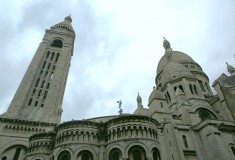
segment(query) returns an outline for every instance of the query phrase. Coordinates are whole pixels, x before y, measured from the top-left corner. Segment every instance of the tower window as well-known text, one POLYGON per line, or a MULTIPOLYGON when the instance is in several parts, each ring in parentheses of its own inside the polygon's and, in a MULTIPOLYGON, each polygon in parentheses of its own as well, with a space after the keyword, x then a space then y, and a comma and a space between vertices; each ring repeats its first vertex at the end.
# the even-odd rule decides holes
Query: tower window
POLYGON ((193 85, 195 93, 198 95, 198 94, 197 90, 196 85, 193 85))
POLYGON ((163 108, 163 105, 161 101, 160 104, 161 108, 163 108))
POLYGON ((40 78, 38 78, 36 83, 35 86, 36 87, 37 87, 40 80, 40 78))
POLYGON ((44 61, 42 68, 43 70, 46 64, 46 61, 44 61))
POLYGON ((36 101, 34 106, 37 106, 38 102, 39 101, 36 101))
POLYGON ((48 58, 50 53, 48 50, 46 58, 48 58))
POLYGON ((182 136, 182 137, 184 144, 185 147, 188 148, 187 140, 185 135, 182 136))
POLYGON ((167 94, 167 96, 169 100, 170 102, 171 100, 170 95, 168 91, 167 94))
POLYGON ((183 92, 184 94, 184 90, 182 86, 182 85, 179 85, 179 87, 183 92))
POLYGON ((53 47, 62 48, 63 42, 61 40, 57 39, 53 40, 53 41, 51 45, 53 47))
POLYGON ((47 91, 46 90, 43 98, 44 99, 46 99, 47 95, 47 91))
POLYGON ((231 148, 232 151, 234 156, 235 156, 235 149, 233 145, 231 148))
POLYGON ((59 53, 58 52, 56 58, 55 62, 57 62, 59 57, 59 53))
POLYGON ((33 99, 31 97, 28 104, 30 106, 32 102, 33 99))
POLYGON ((17 148, 14 156, 13 160, 18 160, 19 159, 20 151, 21 153, 21 148, 17 148))
POLYGON ((49 62, 47 69, 49 70, 50 69, 50 65, 51 65, 49 62))
POLYGON ((55 53, 53 51, 52 55, 51 60, 53 60, 54 56, 55 53))
POLYGON ((198 81, 201 88, 204 93, 205 91, 205 89, 201 80, 198 81))
POLYGON ((41 94, 42 90, 40 90, 38 94, 38 98, 41 94))
POLYGON ((44 79, 41 85, 41 88, 45 87, 44 86, 45 81, 44 79))
POLYGON ((190 90, 192 94, 194 94, 193 91, 192 85, 190 84, 189 83, 190 90))

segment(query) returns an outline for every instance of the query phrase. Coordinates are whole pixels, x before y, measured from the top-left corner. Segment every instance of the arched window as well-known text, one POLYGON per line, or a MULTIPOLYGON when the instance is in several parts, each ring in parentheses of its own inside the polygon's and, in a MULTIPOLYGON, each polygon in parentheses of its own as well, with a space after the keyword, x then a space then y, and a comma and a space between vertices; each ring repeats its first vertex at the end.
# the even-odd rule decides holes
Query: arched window
POLYGON ((109 154, 109 160, 117 160, 121 159, 122 155, 121 157, 122 154, 121 151, 117 148, 115 148, 111 150, 109 154))
POLYGON ((54 39, 51 45, 51 46, 59 48, 62 48, 63 42, 61 40, 57 39, 55 39, 55 41, 54 39))
POLYGON ((134 146, 130 148, 128 152, 128 158, 131 160, 145 160, 146 158, 146 153, 144 149, 140 146, 134 146))
POLYGON ((71 160, 71 156, 69 152, 67 151, 62 151, 59 155, 57 160, 71 160))
POLYGON ((235 149, 233 145, 231 148, 232 151, 234 156, 235 156, 235 149))
POLYGON ((91 152, 86 150, 79 152, 79 155, 78 153, 77 159, 84 160, 93 160, 93 156, 91 152))
POLYGON ((202 121, 208 119, 217 119, 217 117, 210 111, 204 108, 199 108, 199 110, 198 108, 196 112, 198 113, 199 119, 200 117, 202 121))
POLYGON ((153 148, 152 152, 153 160, 161 160, 160 155, 160 153, 158 149, 157 148, 153 148))
POLYGON ((132 152, 133 156, 133 160, 141 160, 141 152, 139 150, 135 150, 132 152))
POLYGON ((187 140, 185 135, 182 136, 182 137, 184 144, 185 148, 188 148, 188 145, 187 140))
POLYGON ((21 150, 21 148, 17 148, 14 156, 13 160, 18 160, 21 150))
POLYGON ((1 160, 7 160, 7 157, 5 156, 1 158, 3 159, 1 160))

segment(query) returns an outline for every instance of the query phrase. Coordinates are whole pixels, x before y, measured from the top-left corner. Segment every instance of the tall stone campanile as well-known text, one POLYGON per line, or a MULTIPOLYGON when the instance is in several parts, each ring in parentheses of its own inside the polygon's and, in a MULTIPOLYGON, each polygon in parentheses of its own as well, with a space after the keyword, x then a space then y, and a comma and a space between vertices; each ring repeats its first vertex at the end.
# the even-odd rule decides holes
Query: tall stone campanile
POLYGON ((26 72, 8 109, 1 117, 5 118, 26 120, 33 121, 45 122, 54 123, 60 123, 62 111, 62 102, 63 98, 68 74, 70 65, 71 58, 73 54, 75 35, 75 33, 71 24, 72 20, 70 16, 66 16, 64 21, 55 25, 46 31, 45 35, 36 52, 26 72))

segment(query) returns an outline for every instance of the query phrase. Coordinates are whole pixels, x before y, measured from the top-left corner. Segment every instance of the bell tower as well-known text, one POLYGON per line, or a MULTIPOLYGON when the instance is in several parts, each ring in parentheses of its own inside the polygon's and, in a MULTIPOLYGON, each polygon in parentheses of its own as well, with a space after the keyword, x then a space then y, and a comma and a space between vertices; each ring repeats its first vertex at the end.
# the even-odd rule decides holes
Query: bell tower
POLYGON ((26 120, 33 121, 45 122, 54 123, 60 123, 62 111, 62 102, 63 98, 68 74, 70 65, 71 58, 73 54, 74 43, 75 37, 75 33, 71 24, 73 19, 68 15, 64 20, 64 21, 53 26, 48 30, 47 29, 44 37, 37 50, 22 80, 7 111, 3 114, 0 117, 5 118, 26 120))

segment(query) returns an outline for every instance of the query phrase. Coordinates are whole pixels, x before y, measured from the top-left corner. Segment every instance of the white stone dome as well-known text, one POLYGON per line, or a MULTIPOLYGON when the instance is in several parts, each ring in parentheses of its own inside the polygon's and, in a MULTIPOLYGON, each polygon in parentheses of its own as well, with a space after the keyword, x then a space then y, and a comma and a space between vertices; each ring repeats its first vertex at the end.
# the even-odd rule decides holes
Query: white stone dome
MULTIPOLYGON (((196 63, 191 57, 184 53, 179 51, 171 51, 171 61, 182 63, 196 63)), ((166 53, 160 60, 158 64, 157 71, 157 76, 160 72, 161 73, 168 63, 169 60, 168 59, 166 55, 166 53)))

